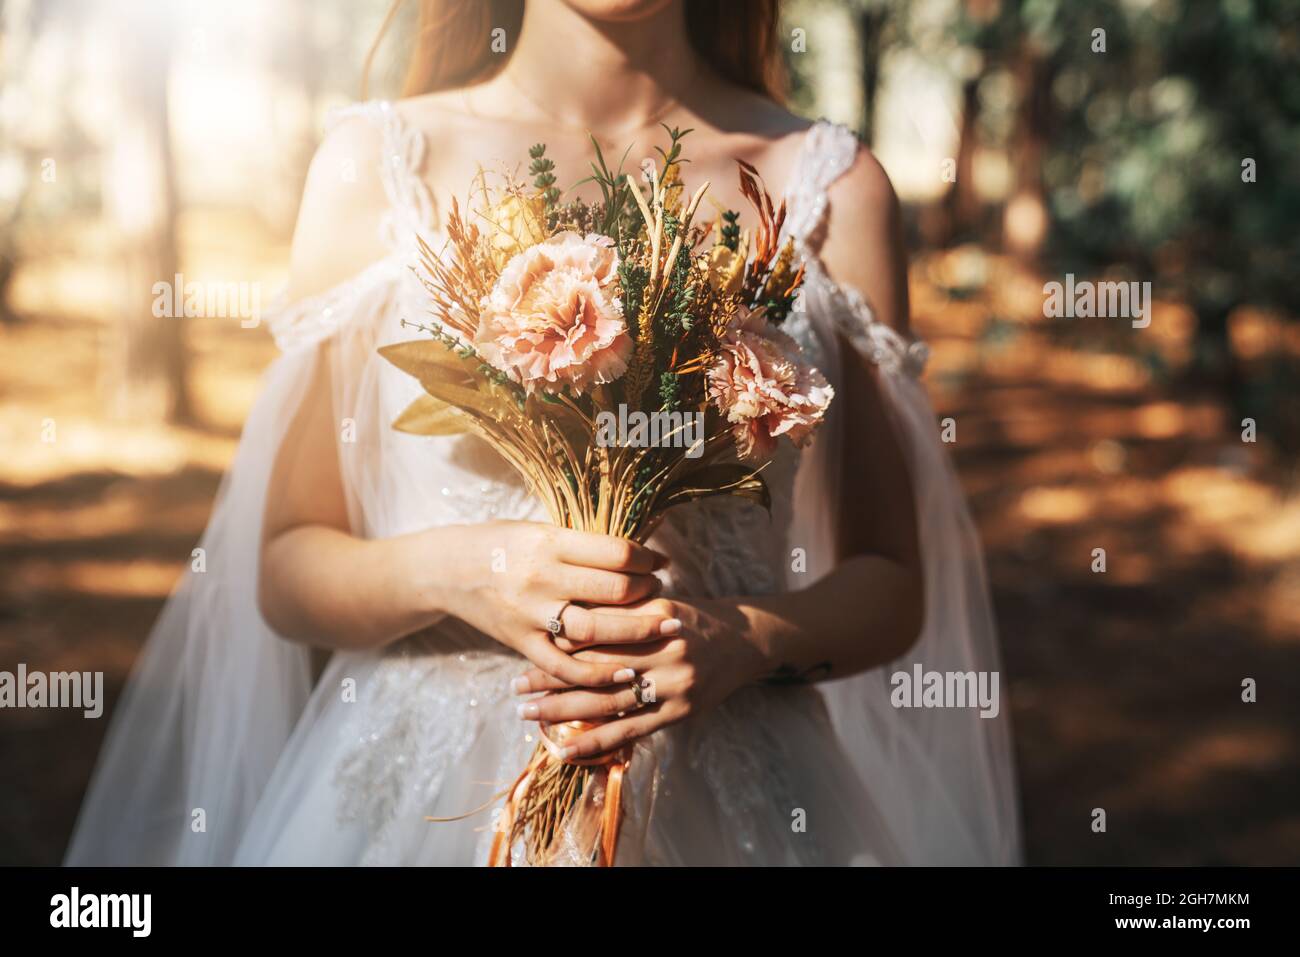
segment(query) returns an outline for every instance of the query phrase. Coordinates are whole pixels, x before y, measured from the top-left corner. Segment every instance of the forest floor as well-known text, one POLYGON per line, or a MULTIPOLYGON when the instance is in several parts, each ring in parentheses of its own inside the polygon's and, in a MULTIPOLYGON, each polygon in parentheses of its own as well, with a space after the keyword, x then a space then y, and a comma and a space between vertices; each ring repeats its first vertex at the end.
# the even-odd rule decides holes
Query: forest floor
MULTIPOLYGON (((913 273, 915 327, 935 350, 927 376, 939 415, 956 426, 952 450, 984 540, 1004 650, 1004 680, 1013 718, 1028 861, 1052 864, 1300 863, 1300 497, 1259 446, 1246 445, 1218 407, 1204 400, 1166 394, 1139 361, 1063 339, 1041 319, 1041 281, 974 249, 921 258, 913 273), (1258 702, 1242 702, 1243 680, 1256 681, 1258 702), (1096 807, 1106 810, 1106 832, 1092 829, 1096 807), (1098 548, 1105 549, 1106 571, 1092 570, 1098 548)), ((202 427, 150 427, 107 418, 100 379, 105 323, 76 312, 45 310, 0 335, 0 670, 103 670, 109 707, 100 721, 55 709, 0 711, 0 864, 51 864, 60 859, 111 710, 145 635, 199 537, 262 369, 274 353, 267 337, 222 320, 192 320, 193 380, 202 427)), ((1170 353, 1186 347, 1187 316, 1167 305, 1150 330, 1170 353)))

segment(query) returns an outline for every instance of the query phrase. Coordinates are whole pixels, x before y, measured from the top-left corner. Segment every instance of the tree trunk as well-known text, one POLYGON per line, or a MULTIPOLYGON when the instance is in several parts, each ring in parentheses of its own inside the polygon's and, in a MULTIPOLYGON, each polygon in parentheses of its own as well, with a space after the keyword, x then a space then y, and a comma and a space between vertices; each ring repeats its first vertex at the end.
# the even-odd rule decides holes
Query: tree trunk
POLYGON ((1017 56, 1014 70, 1019 98, 1010 152, 1014 158, 1014 188, 1004 213, 1003 227, 1004 241, 1009 251, 1026 261, 1033 262, 1038 259, 1048 232, 1048 209, 1042 166, 1047 153, 1050 118, 1052 114, 1051 93, 1053 67, 1029 40, 1024 40, 1017 56))
POLYGON ((16 267, 16 252, 8 242, 4 242, 0 252, 0 325, 13 325, 17 323, 17 315, 10 307, 8 299, 10 286, 16 267))
POLYGON ((962 92, 962 113, 957 154, 955 158, 955 180, 942 201, 945 223, 943 243, 950 244, 958 240, 971 238, 979 228, 981 208, 973 181, 974 157, 977 145, 980 108, 978 93, 979 76, 964 81, 962 92))
POLYGON ((875 105, 879 84, 883 51, 883 35, 888 13, 882 9, 863 9, 858 16, 858 32, 861 50, 862 115, 860 125, 864 138, 870 143, 874 133, 875 105))
POLYGON ((183 288, 172 288, 171 311, 155 309, 157 283, 173 286, 178 269, 175 234, 176 196, 168 117, 167 86, 171 34, 168 15, 152 7, 132 15, 121 9, 110 20, 117 56, 113 79, 118 100, 113 139, 106 150, 102 190, 104 209, 117 234, 122 286, 118 318, 120 325, 111 378, 114 385, 113 404, 118 415, 139 419, 185 421, 193 415, 188 393, 183 288))

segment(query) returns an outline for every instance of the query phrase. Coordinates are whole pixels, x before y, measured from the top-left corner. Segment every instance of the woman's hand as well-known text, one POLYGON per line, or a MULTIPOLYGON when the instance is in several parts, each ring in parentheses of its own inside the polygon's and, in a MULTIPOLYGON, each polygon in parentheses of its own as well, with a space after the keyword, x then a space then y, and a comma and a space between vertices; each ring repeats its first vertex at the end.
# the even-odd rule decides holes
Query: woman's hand
POLYGON ((678 631, 680 622, 652 607, 587 609, 576 603, 591 603, 606 606, 629 606, 654 596, 662 586, 650 572, 667 562, 662 554, 624 539, 527 522, 500 521, 457 529, 452 579, 437 584, 444 592, 439 601, 450 613, 526 657, 551 680, 572 685, 603 686, 632 678, 625 665, 565 653, 556 646, 546 629, 548 620, 564 609, 560 618, 568 649, 589 645, 613 646, 661 639, 678 631))
POLYGON ((575 720, 604 723, 569 740, 561 758, 584 757, 611 751, 673 723, 715 707, 742 686, 760 678, 769 669, 757 638, 760 614, 733 601, 686 602, 659 598, 623 609, 609 609, 607 615, 647 616, 680 620, 681 632, 673 637, 620 647, 589 648, 573 653, 574 659, 634 673, 645 684, 641 707, 628 677, 615 679, 624 683, 610 687, 574 687, 583 683, 561 680, 537 668, 516 680, 516 693, 549 692, 520 705, 520 718, 554 723, 575 720))

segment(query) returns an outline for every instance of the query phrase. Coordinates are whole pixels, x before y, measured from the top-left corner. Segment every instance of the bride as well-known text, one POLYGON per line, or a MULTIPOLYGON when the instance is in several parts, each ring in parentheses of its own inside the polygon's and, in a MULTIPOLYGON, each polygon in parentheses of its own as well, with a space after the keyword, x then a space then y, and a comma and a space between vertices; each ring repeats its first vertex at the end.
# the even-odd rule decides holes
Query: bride
POLYGON ((288 295, 269 323, 282 354, 269 370, 201 545, 205 555, 167 603, 121 700, 66 857, 70 864, 473 864, 487 861, 496 796, 528 761, 540 721, 587 719, 597 726, 573 741, 569 758, 635 745, 618 864, 1002 864, 1019 862, 1018 816, 1007 720, 974 707, 920 707, 893 693, 895 672, 977 676, 1000 668, 979 546, 921 385, 926 348, 910 336, 898 203, 879 163, 844 127, 800 121, 774 101, 777 59, 776 0, 422 0, 406 98, 341 109, 311 166, 293 245, 288 295), (543 141, 564 186, 585 174, 591 134, 615 158, 631 143, 630 168, 665 140, 660 124, 689 129, 687 185, 708 182, 719 209, 746 209, 734 175, 737 157, 755 165, 789 205, 785 231, 808 270, 802 301, 784 327, 831 380, 838 396, 813 446, 770 465, 771 513, 726 497, 677 507, 646 546, 552 527, 507 465, 476 438, 408 436, 389 427, 420 387, 375 354, 379 346, 411 337, 400 321, 423 317, 422 289, 409 268, 418 236, 440 249, 443 215, 480 166, 499 169, 543 141), (633 682, 653 681, 655 702, 639 706, 633 682), (546 622, 559 613, 563 631, 553 640, 546 622))

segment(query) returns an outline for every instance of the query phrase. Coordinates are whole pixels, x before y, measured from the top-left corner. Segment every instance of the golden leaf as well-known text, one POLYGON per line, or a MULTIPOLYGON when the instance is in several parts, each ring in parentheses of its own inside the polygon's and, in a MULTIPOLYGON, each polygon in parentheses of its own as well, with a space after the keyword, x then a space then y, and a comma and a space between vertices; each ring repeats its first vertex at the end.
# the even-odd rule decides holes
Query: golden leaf
POLYGON ((448 436, 466 433, 470 430, 463 415, 455 408, 425 393, 419 397, 399 415, 392 425, 395 430, 411 434, 430 436, 448 436))
POLYGON ((428 394, 450 405, 500 421, 514 421, 519 417, 520 411, 511 394, 481 375, 467 369, 467 362, 442 343, 433 339, 408 341, 381 347, 378 351, 389 362, 417 379, 428 394))
POLYGON ((464 360, 453 352, 451 347, 435 339, 405 341, 381 347, 377 350, 386 360, 425 384, 427 379, 462 385, 472 380, 472 374, 466 369, 464 360))

